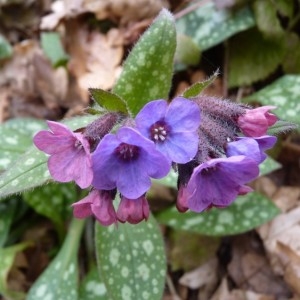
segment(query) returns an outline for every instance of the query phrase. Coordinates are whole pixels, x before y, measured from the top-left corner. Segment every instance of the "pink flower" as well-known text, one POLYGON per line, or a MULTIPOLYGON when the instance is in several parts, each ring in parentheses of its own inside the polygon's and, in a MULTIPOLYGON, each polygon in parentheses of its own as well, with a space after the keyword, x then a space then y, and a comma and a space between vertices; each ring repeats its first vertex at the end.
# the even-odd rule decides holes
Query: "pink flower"
POLYGON ((117 222, 116 213, 112 203, 115 196, 116 190, 105 191, 105 190, 100 191, 95 189, 90 192, 88 196, 77 202, 71 205, 74 208, 73 213, 75 217, 81 219, 94 215, 100 224, 107 226, 113 224, 117 222))
POLYGON ((118 208, 117 213, 117 217, 120 222, 125 223, 126 221, 132 224, 136 224, 140 222, 145 219, 146 220, 148 219, 149 215, 149 206, 147 200, 144 195, 136 199, 129 199, 123 196, 121 196, 121 201, 118 208))
POLYGON ((247 136, 252 137, 258 137, 266 134, 269 127, 276 123, 278 119, 278 117, 268 111, 277 108, 274 106, 263 106, 253 109, 246 109, 246 113, 242 115, 238 118, 238 124, 243 133, 247 136))
POLYGON ((75 133, 73 132, 63 124, 51 121, 47 121, 50 131, 44 130, 40 131, 34 136, 33 141, 36 147, 40 150, 50 155, 48 162, 48 166, 50 174, 56 181, 63 182, 68 182, 73 180, 82 188, 86 188, 92 183, 93 175, 91 164, 90 147, 88 142, 81 133, 75 133))

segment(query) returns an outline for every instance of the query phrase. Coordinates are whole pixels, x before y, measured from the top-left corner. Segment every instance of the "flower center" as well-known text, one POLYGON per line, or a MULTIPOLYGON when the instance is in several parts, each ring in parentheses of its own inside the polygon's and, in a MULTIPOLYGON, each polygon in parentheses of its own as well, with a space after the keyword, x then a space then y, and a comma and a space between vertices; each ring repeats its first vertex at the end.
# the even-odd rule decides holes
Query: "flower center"
POLYGON ((155 123, 150 127, 150 138, 155 142, 164 142, 166 139, 169 132, 169 131, 168 127, 166 123, 162 121, 159 121, 155 123))
POLYGON ((78 140, 76 140, 74 145, 76 149, 81 150, 83 147, 82 143, 78 140))
POLYGON ((120 159, 124 161, 130 161, 135 160, 138 158, 140 150, 141 149, 137 146, 124 143, 121 143, 115 150, 115 152, 119 158, 120 159))

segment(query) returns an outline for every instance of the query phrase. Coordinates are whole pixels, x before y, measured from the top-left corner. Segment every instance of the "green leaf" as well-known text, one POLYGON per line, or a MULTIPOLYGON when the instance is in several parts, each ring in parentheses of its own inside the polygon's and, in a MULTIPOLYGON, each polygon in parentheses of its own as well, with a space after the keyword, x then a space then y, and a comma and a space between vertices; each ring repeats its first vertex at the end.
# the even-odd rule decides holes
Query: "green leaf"
POLYGON ((219 74, 217 70, 211 77, 204 81, 200 82, 198 82, 194 84, 184 91, 183 96, 183 97, 188 98, 196 97, 197 96, 211 84, 212 84, 219 74))
POLYGON ((18 203, 18 199, 12 198, 10 199, 9 199, 4 202, 0 203, 0 247, 4 246, 5 243, 9 232, 10 227, 12 223, 15 213, 18 203))
POLYGON ((112 299, 108 297, 106 287, 101 277, 100 278, 96 265, 87 275, 84 279, 80 287, 79 298, 81 300, 95 300, 95 299, 99 300, 103 299, 104 300, 110 300, 112 299))
MULTIPOLYGON (((35 147, 31 146, 24 155, 21 155, 17 161, 12 163, 12 167, 7 169, 0 177, 0 198, 16 193, 22 192, 29 189, 42 185, 46 182, 51 179, 47 166, 47 162, 48 158, 44 153, 40 151, 35 147)), ((86 126, 89 123, 95 120, 98 117, 92 116, 83 116, 67 120, 63 122, 67 125, 73 130, 86 126)))
POLYGON ((14 161, 29 148, 32 144, 32 138, 35 133, 40 130, 45 128, 45 122, 39 120, 28 118, 17 118, 15 119, 11 119, 0 126, 0 170, 4 170, 14 161))
POLYGON ((263 176, 268 174, 272 172, 281 168, 283 166, 276 161, 270 157, 267 157, 267 158, 264 162, 259 165, 260 172, 260 176, 263 176))
POLYGON ((210 48, 222 42, 231 36, 237 33, 253 27, 255 23, 251 10, 247 7, 245 7, 235 12, 223 9, 222 10, 216 9, 216 8, 212 0, 209 3, 200 7, 176 21, 176 25, 178 32, 192 37, 193 39, 198 45, 202 51, 210 48))
POLYGON ((285 53, 285 45, 282 39, 272 39, 272 40, 264 38, 262 34, 254 28, 244 33, 236 36, 229 40, 229 59, 228 63, 229 75, 229 87, 235 87, 252 84, 252 83, 265 78, 275 70, 282 61, 285 53))
POLYGON ((182 34, 178 34, 177 37, 177 46, 175 54, 175 62, 180 65, 186 66, 193 66, 197 65, 200 61, 201 57, 201 51, 199 47, 197 45, 192 39, 192 38, 186 35, 182 34))
POLYGON ((85 223, 81 220, 77 220, 73 219, 69 227, 68 234, 60 251, 53 261, 49 264, 47 268, 40 276, 30 289, 26 299, 29 300, 51 299, 60 300, 74 300, 78 299, 78 293, 77 289, 78 283, 78 271, 77 254, 82 231, 85 223))
POLYGON ((171 227, 182 230, 185 230, 211 236, 218 236, 231 235, 245 232, 263 224, 270 220, 279 214, 279 209, 269 200, 260 194, 254 192, 241 197, 240 197, 229 207, 221 209, 214 208, 206 212, 200 213, 188 212, 183 214, 178 212, 175 207, 167 210, 157 215, 158 221, 171 227))
POLYGON ((264 36, 272 38, 273 37, 283 36, 284 32, 277 15, 277 11, 276 6, 275 6, 273 1, 269 0, 255 0, 253 3, 253 9, 258 29, 262 32, 264 36))
POLYGON ((124 65, 122 73, 112 91, 125 100, 130 111, 135 115, 145 104, 151 100, 163 98, 166 99, 170 90, 173 70, 173 61, 176 45, 176 34, 173 16, 165 9, 163 9, 148 30, 142 36, 130 53, 124 65))
POLYGON ((42 48, 54 67, 65 66, 69 58, 67 54, 65 52, 62 45, 59 34, 56 32, 43 32, 41 35, 41 44, 42 48))
POLYGON ((0 294, 3 296, 7 299, 11 299, 18 300, 24 299, 24 293, 9 290, 7 286, 7 280, 8 274, 14 262, 16 254, 31 245, 30 243, 22 243, 10 247, 4 248, 0 248, 0 271, 1 269, 0 276, 0 294))
POLYGON ((296 123, 296 124, 300 125, 300 117, 299 119, 300 111, 300 75, 285 75, 266 87, 248 97, 244 98, 243 102, 257 101, 264 105, 274 105, 278 108, 274 111, 281 119, 296 123))
POLYGON ((133 225, 127 223, 118 225, 118 227, 114 226, 104 227, 97 224, 95 229, 96 233, 95 237, 98 267, 111 299, 115 300, 124 299, 138 299, 161 300, 164 285, 166 270, 166 261, 164 249, 164 245, 160 230, 154 218, 151 215, 148 221, 133 225))
POLYGON ((287 121, 278 120, 273 126, 269 128, 267 134, 270 135, 274 135, 282 133, 286 133, 292 130, 296 130, 300 127, 298 125, 287 121))
POLYGON ((294 7, 295 3, 292 1, 280 0, 276 0, 276 1, 272 3, 277 7, 277 9, 281 15, 291 18, 293 16, 295 5, 294 7))
POLYGON ((296 33, 292 32, 290 33, 286 33, 285 37, 286 45, 286 52, 282 65, 284 72, 288 74, 299 74, 300 72, 300 41, 299 37, 296 33))
POLYGON ((161 179, 152 179, 152 181, 163 185, 177 189, 177 187, 178 173, 171 169, 167 176, 161 179))
POLYGON ((30 205, 36 212, 49 218, 56 226, 58 231, 62 234, 64 230, 64 223, 70 214, 71 210, 70 206, 76 199, 78 197, 75 185, 73 183, 61 184, 53 183, 38 188, 32 191, 28 191, 23 194, 23 197, 26 203, 30 205))
POLYGON ((217 237, 210 237, 190 232, 178 230, 172 230, 169 236, 169 258, 172 270, 183 270, 188 271, 196 268, 208 261, 211 258, 215 256, 220 245, 221 238, 217 237))
POLYGON ((0 60, 8 58, 12 56, 13 50, 11 46, 7 40, 6 40, 4 36, 0 34, 0 60))
POLYGON ((117 111, 125 113, 128 113, 128 111, 125 103, 124 100, 117 95, 113 93, 101 89, 95 88, 89 88, 89 91, 94 101, 98 103, 101 107, 103 107, 109 111, 117 111))

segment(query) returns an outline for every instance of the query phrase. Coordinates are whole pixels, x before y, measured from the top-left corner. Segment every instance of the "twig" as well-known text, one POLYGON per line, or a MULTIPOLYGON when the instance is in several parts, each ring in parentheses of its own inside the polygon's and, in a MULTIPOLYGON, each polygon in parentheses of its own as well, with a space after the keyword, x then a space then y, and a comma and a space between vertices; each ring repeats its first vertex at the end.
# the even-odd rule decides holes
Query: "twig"
POLYGON ((213 0, 203 0, 201 1, 200 1, 196 3, 189 6, 175 14, 174 16, 176 20, 191 12, 204 5, 212 1, 213 0))
POLYGON ((167 274, 166 278, 166 282, 172 296, 173 300, 182 300, 180 296, 177 293, 173 283, 172 279, 171 279, 169 274, 167 274))

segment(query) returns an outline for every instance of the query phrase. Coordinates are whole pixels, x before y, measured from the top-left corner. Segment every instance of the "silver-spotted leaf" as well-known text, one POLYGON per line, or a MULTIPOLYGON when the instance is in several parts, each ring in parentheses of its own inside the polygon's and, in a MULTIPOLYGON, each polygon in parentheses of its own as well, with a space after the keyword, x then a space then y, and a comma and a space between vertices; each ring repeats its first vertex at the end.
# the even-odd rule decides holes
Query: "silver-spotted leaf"
POLYGON ((150 216, 149 220, 135 225, 127 224, 118 224, 118 227, 113 225, 109 227, 103 227, 96 223, 96 235, 95 237, 98 267, 108 292, 109 297, 113 300, 130 299, 161 300, 165 280, 166 268, 166 260, 163 240, 158 226, 154 218, 150 216))
POLYGON ((38 131, 43 129, 46 127, 45 122, 36 119, 28 118, 14 118, 16 119, 11 119, 4 123, 0 127, 0 170, 4 170, 14 161, 29 148, 32 144, 32 138, 34 134, 38 131))
POLYGON ((255 22, 251 11, 247 6, 235 12, 223 9, 218 9, 217 10, 212 0, 208 4, 202 5, 197 9, 184 16, 176 21, 177 32, 190 36, 198 45, 202 51, 210 48, 222 42, 231 36, 241 31, 243 31, 254 26, 255 22))
POLYGON ((229 207, 221 209, 214 208, 206 212, 198 213, 191 212, 181 213, 178 212, 175 207, 169 209, 157 215, 158 221, 162 223, 175 228, 212 236, 218 236, 231 235, 246 232, 263 224, 270 220, 279 214, 279 210, 272 202, 262 195, 254 192, 238 198, 229 207))
POLYGON ((46 269, 35 282, 28 293, 27 300, 53 299, 58 300, 78 300, 78 271, 77 254, 82 231, 84 224, 83 220, 72 220, 68 232, 68 234, 59 252, 52 262, 50 263, 46 269))
POLYGON ((146 32, 141 37, 130 53, 124 64, 123 70, 119 79, 112 91, 125 100, 129 111, 135 115, 149 101, 162 98, 167 98, 170 89, 173 70, 173 62, 176 45, 176 33, 173 15, 164 8, 146 32))
POLYGON ((81 284, 79 294, 79 300, 111 300, 108 295, 106 287, 98 271, 96 266, 92 268, 92 269, 86 276, 81 284))

